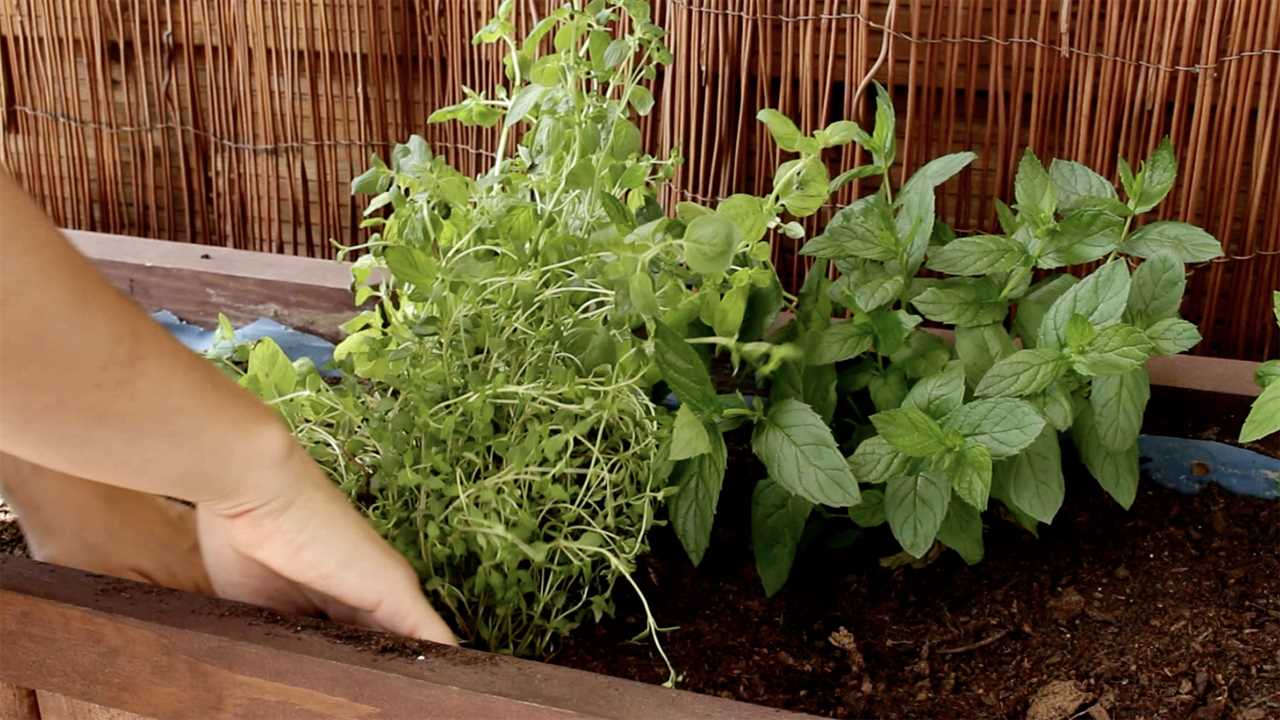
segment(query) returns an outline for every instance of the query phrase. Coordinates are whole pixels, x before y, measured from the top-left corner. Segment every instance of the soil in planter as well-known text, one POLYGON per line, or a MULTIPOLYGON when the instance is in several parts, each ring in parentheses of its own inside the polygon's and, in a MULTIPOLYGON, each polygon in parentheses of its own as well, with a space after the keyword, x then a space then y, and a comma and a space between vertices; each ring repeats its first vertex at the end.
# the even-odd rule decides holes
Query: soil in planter
MULTIPOLYGON (((1068 466, 1068 500, 1055 523, 1036 539, 1008 523, 994 522, 986 535, 987 560, 971 568, 949 551, 924 568, 882 568, 877 559, 897 551, 886 532, 869 534, 847 550, 804 552, 786 588, 771 600, 763 597, 748 546, 749 482, 760 473, 741 444, 717 519, 716 536, 701 569, 693 569, 669 531, 654 534, 655 551, 641 569, 642 584, 660 624, 677 627, 661 639, 689 690, 827 716, 854 718, 1174 718, 1254 720, 1280 718, 1280 503, 1232 496, 1214 487, 1188 498, 1146 482, 1132 510, 1125 512, 1103 494, 1082 467, 1068 466)), ((578 632, 552 662, 657 683, 665 673, 647 641, 629 642, 641 620, 623 590, 619 618, 578 632)), ((1248 404, 1203 393, 1156 391, 1147 432, 1220 439, 1232 436, 1248 404)), ((1255 448, 1277 453, 1274 440, 1255 448)))

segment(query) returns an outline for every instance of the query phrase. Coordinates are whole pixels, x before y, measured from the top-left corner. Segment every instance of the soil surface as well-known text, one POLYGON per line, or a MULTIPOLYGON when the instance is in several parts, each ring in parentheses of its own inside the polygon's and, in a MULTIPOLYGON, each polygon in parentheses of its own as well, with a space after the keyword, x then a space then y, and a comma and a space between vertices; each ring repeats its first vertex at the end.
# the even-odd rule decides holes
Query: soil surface
MULTIPOLYGON (((1053 526, 1041 528, 1038 539, 1007 522, 992 521, 986 536, 986 560, 971 568, 949 551, 924 567, 883 568, 878 560, 897 551, 886 529, 870 533, 840 552, 814 547, 802 552, 788 585, 773 598, 764 598, 748 548, 749 485, 760 472, 740 445, 717 520, 715 536, 701 568, 693 569, 670 532, 659 531, 640 576, 660 625, 677 627, 661 637, 685 689, 826 716, 844 718, 946 718, 1271 720, 1280 717, 1280 502, 1236 497, 1212 486, 1196 497, 1181 496, 1147 481, 1129 513, 1109 499, 1080 466, 1068 466, 1068 500, 1053 526)), ((664 667, 647 641, 628 642, 642 625, 633 602, 622 590, 619 618, 577 633, 552 662, 656 683, 665 679, 664 667)), ((1239 428, 1248 404, 1216 395, 1156 391, 1146 432, 1226 439, 1239 428)), ((1276 455, 1280 439, 1253 447, 1276 455)))
MULTIPOLYGON (((918 567, 883 567, 879 560, 898 550, 885 529, 869 532, 841 550, 812 547, 803 551, 786 589, 765 599, 754 570, 748 527, 750 487, 761 472, 742 439, 736 445, 711 549, 699 570, 692 568, 669 529, 658 530, 638 578, 665 633, 661 639, 688 690, 825 716, 844 718, 922 718, 1271 720, 1280 717, 1280 503, 1232 496, 1214 487, 1188 498, 1145 482, 1132 511, 1125 512, 1103 494, 1080 466, 1068 466, 1068 500, 1053 527, 1041 527, 1038 538, 995 518, 987 531, 985 561, 971 568, 949 551, 918 567)), ((638 605, 626 589, 619 589, 619 617, 579 631, 551 662, 642 681, 662 682, 666 671, 648 641, 630 641, 642 626, 638 605)), ((1152 400, 1146 432, 1226 440, 1239 427, 1248 403, 1206 394, 1157 391, 1152 400)), ((316 620, 289 618, 251 608, 239 608, 249 622, 316 634, 369 651, 417 656, 421 645, 316 620)), ((0 552, 22 552, 21 534, 0 506, 0 552)), ((1280 456, 1280 437, 1253 447, 1280 456)))

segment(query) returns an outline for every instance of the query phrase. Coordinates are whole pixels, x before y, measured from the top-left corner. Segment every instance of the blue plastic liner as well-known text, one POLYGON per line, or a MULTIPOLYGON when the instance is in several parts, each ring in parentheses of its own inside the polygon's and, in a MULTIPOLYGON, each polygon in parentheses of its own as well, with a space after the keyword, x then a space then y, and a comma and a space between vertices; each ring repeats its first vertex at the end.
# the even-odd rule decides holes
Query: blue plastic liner
MULTIPOLYGON (((1150 435, 1142 435, 1138 442, 1144 472, 1160 485, 1184 494, 1197 494, 1209 483, 1215 483, 1236 494, 1269 499, 1280 499, 1280 460, 1242 448, 1214 441, 1150 435)), ((237 340, 249 342, 266 337, 271 337, 292 360, 308 356, 325 375, 338 375, 329 365, 334 347, 329 341, 285 326, 273 320, 263 318, 235 330, 237 340)), ((203 353, 213 345, 215 332, 182 321, 167 310, 152 315, 188 348, 203 353)), ((679 406, 678 400, 672 395, 665 399, 663 404, 673 409, 679 406)))

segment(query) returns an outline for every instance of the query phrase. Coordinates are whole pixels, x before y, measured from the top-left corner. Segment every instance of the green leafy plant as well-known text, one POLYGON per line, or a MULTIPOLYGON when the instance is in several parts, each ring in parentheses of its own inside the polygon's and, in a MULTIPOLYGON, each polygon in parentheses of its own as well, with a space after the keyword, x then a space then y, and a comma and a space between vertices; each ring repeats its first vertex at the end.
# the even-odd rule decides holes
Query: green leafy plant
MULTIPOLYGON (((1123 201, 1111 183, 1079 163, 1056 160, 1047 168, 1028 150, 1018 164, 1014 206, 996 205, 1003 233, 958 237, 935 216, 935 190, 974 160, 971 152, 933 159, 896 189, 888 177, 894 158, 894 113, 887 92, 878 87, 876 126, 872 133, 843 122, 807 137, 776 112, 760 113, 779 147, 801 154, 783 168, 820 163, 816 155, 831 136, 857 141, 872 157, 872 164, 848 171, 827 186, 828 193, 849 178, 880 178, 880 189, 839 211, 820 235, 806 242, 801 252, 816 261, 799 296, 787 304, 792 318, 763 340, 702 333, 695 321, 683 327, 690 343, 728 350, 735 370, 741 357, 752 368, 761 395, 741 405, 712 404, 709 378, 685 351, 659 341, 659 356, 686 357, 664 367, 664 376, 682 398, 698 393, 690 414, 724 429, 733 415, 754 421, 753 448, 769 472, 753 498, 752 529, 758 569, 769 594, 783 586, 799 545, 815 526, 838 525, 840 516, 863 528, 887 524, 907 555, 920 559, 939 541, 973 563, 982 558, 983 515, 994 499, 1029 530, 1054 518, 1066 494, 1059 435, 1069 434, 1089 472, 1121 506, 1133 503, 1138 485, 1137 438, 1149 392, 1146 359, 1186 351, 1201 339, 1195 326, 1178 317, 1188 263, 1208 261, 1222 252, 1213 236, 1186 223, 1162 221, 1135 227, 1135 219, 1156 206, 1173 187, 1177 163, 1167 140, 1136 172, 1119 160, 1123 201), (1099 261, 1101 266, 1080 280, 1061 269, 1099 261), (954 331, 954 346, 921 325, 927 320, 954 331)), ((723 472, 722 444, 704 439, 714 428, 690 422, 675 427, 676 436, 693 431, 715 461, 683 460, 677 471, 672 521, 695 564, 704 553, 723 472)), ((813 169, 814 191, 798 209, 811 210, 826 201, 818 188, 826 170, 813 169)), ((775 184, 775 198, 791 188, 782 177, 775 184)))
MULTIPOLYGON (((1274 433, 1280 432, 1280 384, 1275 381, 1280 378, 1280 360, 1271 360, 1261 364, 1256 371, 1256 381, 1263 390, 1253 404, 1241 431, 1240 441, 1245 443, 1254 442, 1274 433)), ((1272 291, 1273 308, 1278 324, 1280 324, 1280 291, 1272 291)))

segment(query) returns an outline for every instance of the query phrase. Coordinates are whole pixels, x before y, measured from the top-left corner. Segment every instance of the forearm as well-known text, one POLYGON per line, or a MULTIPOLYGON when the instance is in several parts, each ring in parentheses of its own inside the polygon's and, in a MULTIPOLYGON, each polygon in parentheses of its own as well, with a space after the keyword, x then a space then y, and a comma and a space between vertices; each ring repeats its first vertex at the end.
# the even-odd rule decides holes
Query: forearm
POLYGON ((143 312, 109 285, 6 175, 0 176, 0 450, 66 473, 123 487, 195 501, 231 501, 242 494, 238 484, 271 481, 261 469, 296 463, 299 453, 276 415, 202 359, 178 344, 143 312))

